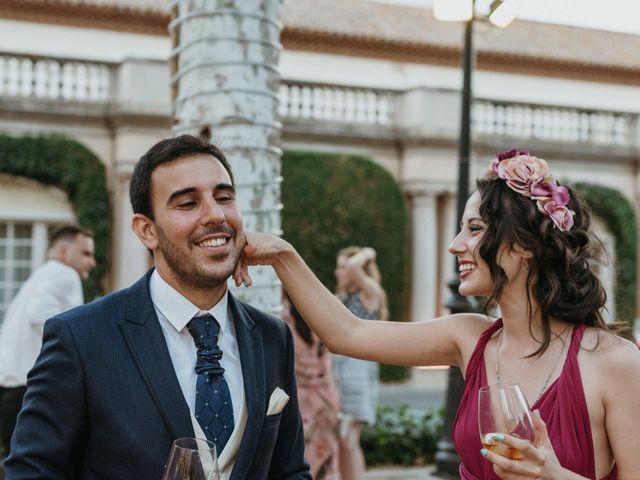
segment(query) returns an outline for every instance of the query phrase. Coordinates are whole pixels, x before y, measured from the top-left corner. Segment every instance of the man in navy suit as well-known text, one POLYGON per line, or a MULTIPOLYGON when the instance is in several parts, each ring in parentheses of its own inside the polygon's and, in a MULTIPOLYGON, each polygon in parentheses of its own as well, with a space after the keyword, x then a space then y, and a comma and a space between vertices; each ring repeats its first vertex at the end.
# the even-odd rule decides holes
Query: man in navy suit
POLYGON ((227 290, 227 280, 234 271, 243 246, 242 219, 236 205, 233 177, 225 157, 217 148, 191 135, 161 141, 140 159, 132 176, 130 193, 133 212, 132 229, 153 255, 155 267, 131 287, 47 320, 41 354, 28 377, 27 390, 5 467, 7 480, 107 479, 160 480, 173 440, 182 437, 206 437, 218 446, 221 478, 233 480, 274 479, 311 479, 304 455, 303 434, 295 384, 292 334, 283 322, 234 298, 227 290))

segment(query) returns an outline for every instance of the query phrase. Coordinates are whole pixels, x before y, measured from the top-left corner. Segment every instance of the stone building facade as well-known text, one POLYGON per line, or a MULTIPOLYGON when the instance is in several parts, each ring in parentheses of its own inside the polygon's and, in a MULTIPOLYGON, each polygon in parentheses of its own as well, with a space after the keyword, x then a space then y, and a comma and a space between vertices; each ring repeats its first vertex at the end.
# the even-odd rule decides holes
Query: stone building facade
MULTIPOLYGON (((451 261, 445 249, 455 230, 455 205, 461 77, 460 64, 462 26, 436 22, 429 10, 356 0, 285 0, 282 6, 282 38, 280 104, 283 149, 366 154, 390 172, 407 197, 412 230, 410 318, 415 320, 442 313, 451 261)), ((169 8, 166 0, 0 0, 0 135, 59 134, 75 140, 95 154, 105 165, 111 205, 110 265, 104 280, 107 291, 127 286, 149 267, 148 254, 129 229, 128 181, 135 161, 156 141, 169 135, 171 123, 169 8)), ((518 145, 552 161, 556 177, 616 190, 637 214, 640 207, 640 36, 521 21, 500 32, 480 22, 475 31, 477 54, 474 82, 472 179, 481 174, 494 152, 518 145)), ((74 208, 63 192, 5 172, 0 174, 0 242, 5 249, 0 279, 0 317, 13 291, 32 268, 42 262, 47 225, 75 218, 74 208)), ((617 239, 602 217, 597 225, 614 258, 617 239)), ((614 259, 602 276, 615 299, 616 262, 627 260, 614 259)))

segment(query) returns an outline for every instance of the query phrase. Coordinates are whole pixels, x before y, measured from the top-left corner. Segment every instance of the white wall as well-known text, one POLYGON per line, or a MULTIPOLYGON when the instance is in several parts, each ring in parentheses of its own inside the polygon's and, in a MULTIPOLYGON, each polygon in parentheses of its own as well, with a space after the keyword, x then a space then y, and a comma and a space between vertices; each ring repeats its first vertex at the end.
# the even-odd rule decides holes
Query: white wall
POLYGON ((110 31, 67 26, 5 20, 0 20, 0 49, 4 52, 46 55, 70 58, 90 59, 103 61, 118 62, 128 57, 166 60, 169 56, 171 46, 169 36, 164 37, 123 32, 110 31))

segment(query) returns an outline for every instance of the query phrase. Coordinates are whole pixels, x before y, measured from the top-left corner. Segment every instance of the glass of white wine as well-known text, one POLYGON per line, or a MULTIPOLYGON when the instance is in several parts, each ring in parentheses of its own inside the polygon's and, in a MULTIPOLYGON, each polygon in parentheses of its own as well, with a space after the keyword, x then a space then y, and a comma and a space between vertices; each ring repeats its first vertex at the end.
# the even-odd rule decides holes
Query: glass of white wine
POLYGON ((216 447, 213 443, 203 439, 193 438, 179 438, 174 441, 168 458, 166 467, 163 475, 162 480, 219 480, 219 474, 216 447))
POLYGON ((519 385, 515 383, 502 383, 483 387, 479 390, 478 409, 479 432, 483 447, 507 458, 519 460, 523 459, 523 454, 518 450, 495 440, 496 434, 504 434, 534 442, 534 432, 529 405, 519 385))

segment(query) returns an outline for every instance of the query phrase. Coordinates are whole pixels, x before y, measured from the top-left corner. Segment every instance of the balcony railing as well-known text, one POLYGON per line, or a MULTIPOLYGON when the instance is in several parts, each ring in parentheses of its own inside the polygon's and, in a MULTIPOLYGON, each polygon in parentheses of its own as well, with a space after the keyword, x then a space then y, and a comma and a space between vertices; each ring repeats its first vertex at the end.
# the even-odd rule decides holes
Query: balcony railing
POLYGON ((297 119, 309 119, 321 121, 392 126, 394 122, 393 113, 395 100, 400 92, 388 90, 303 82, 296 82, 284 80, 280 87, 280 103, 279 112, 282 118, 297 119))
POLYGON ((107 63, 35 56, 20 56, 8 54, 0 54, 0 97, 50 100, 55 101, 108 102, 110 94, 111 71, 115 66, 107 63))
MULTIPOLYGON (((636 114, 484 99, 475 99, 473 107, 472 118, 474 134, 511 137, 515 139, 552 141, 573 144, 587 144, 621 146, 632 146, 636 140, 634 136, 639 118, 636 114)), ((0 52, 0 98, 45 100, 51 102, 72 102, 105 104, 116 100, 118 64, 70 59, 6 53, 0 52)), ((397 125, 397 99, 404 93, 400 91, 297 81, 283 80, 279 90, 280 99, 279 112, 284 121, 304 120, 359 125, 373 125, 392 128, 397 125)), ((438 111, 427 112, 423 114, 437 117, 438 111)), ((165 81, 155 76, 150 81, 165 81)), ((451 132, 453 138, 458 132, 451 132)))
POLYGON ((605 145, 628 145, 632 138, 636 116, 628 113, 623 113, 572 108, 497 101, 493 100, 475 100, 472 119, 474 134, 482 134, 571 143, 587 143, 605 145))

